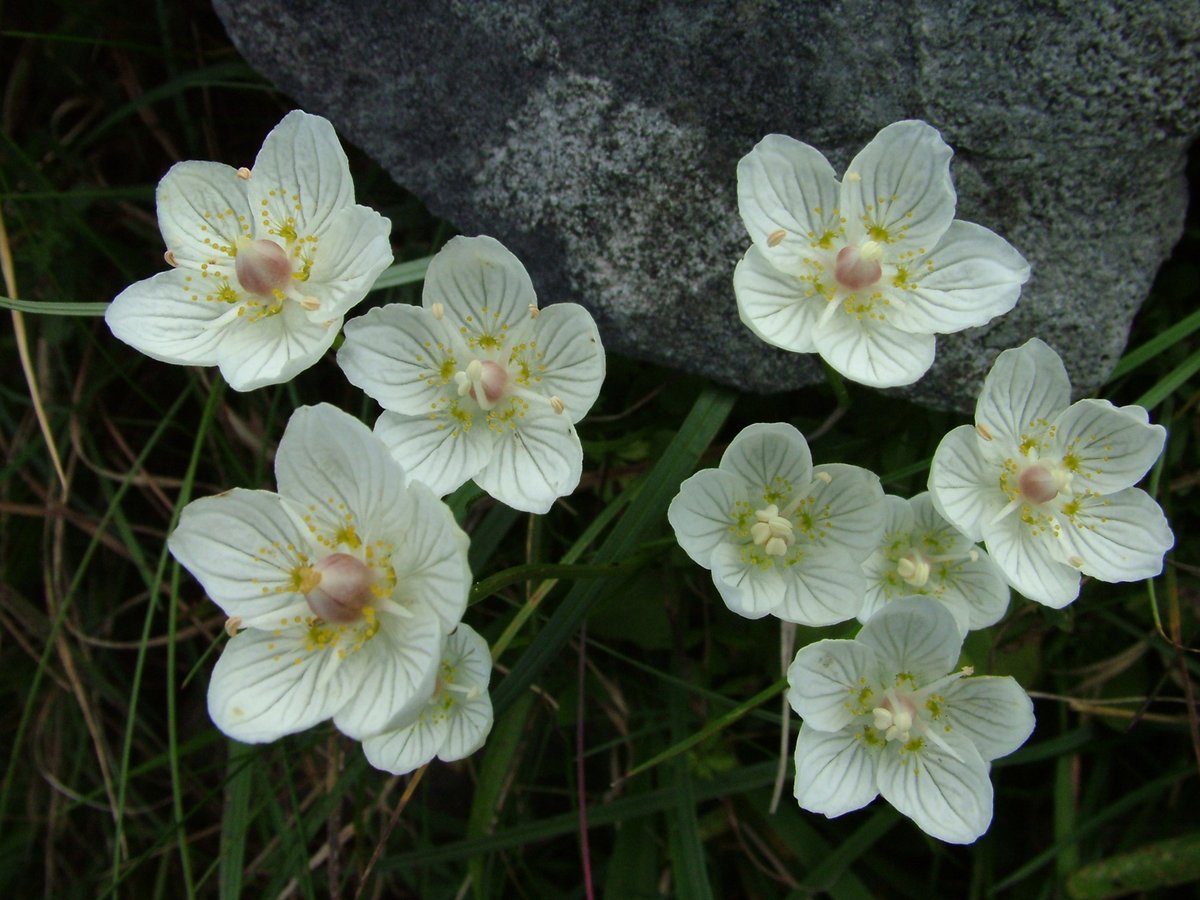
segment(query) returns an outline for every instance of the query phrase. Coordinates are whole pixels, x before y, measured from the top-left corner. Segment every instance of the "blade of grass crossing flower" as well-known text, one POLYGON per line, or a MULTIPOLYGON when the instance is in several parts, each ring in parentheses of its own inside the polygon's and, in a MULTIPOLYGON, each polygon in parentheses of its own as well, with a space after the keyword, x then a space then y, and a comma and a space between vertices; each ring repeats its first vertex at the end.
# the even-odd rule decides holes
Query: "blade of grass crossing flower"
MULTIPOLYGON (((692 473, 698 460, 730 413, 737 395, 727 389, 711 386, 703 389, 676 435, 661 457, 644 477, 643 485, 622 518, 620 527, 611 532, 596 552, 595 563, 623 560, 636 550, 639 544, 661 521, 682 480, 692 473)), ((557 658, 562 647, 579 626, 591 607, 604 593, 603 580, 576 583, 541 632, 493 693, 493 701, 498 714, 510 706, 550 661, 557 658)))
MULTIPOLYGON (((468 822, 467 836, 477 838, 489 833, 495 825, 495 818, 500 807, 505 784, 509 781, 509 773, 516 762, 521 739, 529 725, 528 720, 534 696, 527 692, 505 715, 498 717, 488 740, 468 822)), ((489 896, 484 889, 484 860, 473 856, 468 863, 468 871, 474 895, 479 900, 489 896)))
POLYGON ((252 773, 255 750, 252 746, 229 740, 227 744, 227 772, 221 824, 218 887, 221 900, 236 900, 241 896, 246 837, 250 822, 249 803, 253 785, 252 773))
POLYGON ((646 761, 636 766, 617 781, 626 781, 678 755, 723 730, 786 689, 788 681, 784 678, 725 713, 713 719, 708 725, 646 761))
POLYGON ((556 580, 594 578, 627 573, 636 567, 638 560, 626 564, 582 565, 547 563, 527 563, 505 569, 478 582, 472 587, 468 603, 473 604, 493 595, 506 587, 539 578, 552 578, 556 580))
MULTIPOLYGON (((0 823, 5 818, 17 765, 26 762, 19 752, 38 702, 40 688, 55 641, 76 594, 86 575, 92 558, 102 544, 100 535, 104 533, 118 505, 144 463, 166 432, 171 421, 189 395, 185 393, 181 395, 155 429, 130 468, 97 524, 90 540, 81 557, 72 579, 61 600, 27 694, 26 699, 11 746, 12 750, 6 769, 3 785, 0 789, 0 823)), ((118 829, 120 820, 125 767, 123 763, 122 776, 118 781, 118 829)), ((147 629, 143 637, 143 648, 148 634, 147 629)))
POLYGON ((378 277, 370 290, 373 291, 415 283, 423 281, 432 257, 423 257, 418 259, 394 264, 383 271, 378 277))
POLYGON ((1110 374, 1106 383, 1110 383, 1160 355, 1164 351, 1185 338, 1200 328, 1200 310, 1197 310, 1144 343, 1122 356, 1110 374))
MULTIPOLYGON (((704 900, 713 896, 709 882, 704 846, 700 834, 691 772, 688 756, 677 756, 672 765, 670 783, 676 795, 676 804, 668 813, 668 845, 672 863, 675 891, 677 896, 704 900)), ((687 711, 686 696, 682 690, 675 688, 669 691, 669 709, 672 737, 678 741, 687 733, 687 711)))

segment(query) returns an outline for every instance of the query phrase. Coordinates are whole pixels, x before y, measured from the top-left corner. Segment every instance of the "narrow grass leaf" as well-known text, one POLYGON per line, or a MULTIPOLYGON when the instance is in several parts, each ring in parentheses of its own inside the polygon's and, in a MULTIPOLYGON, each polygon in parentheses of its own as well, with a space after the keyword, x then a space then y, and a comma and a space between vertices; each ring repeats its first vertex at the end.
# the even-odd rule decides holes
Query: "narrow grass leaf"
POLYGON ((1200 328, 1200 310, 1197 310, 1121 357, 1107 379, 1108 384, 1125 375, 1158 356, 1175 344, 1181 341, 1200 328))
POLYGON ((218 880, 220 900, 236 900, 241 896, 246 840, 251 818, 249 814, 250 798, 253 786, 252 767, 255 751, 252 746, 228 740, 227 772, 224 803, 221 822, 219 870, 218 880))
MULTIPOLYGON (((698 824, 692 777, 688 756, 677 756, 673 762, 670 780, 677 801, 668 814, 668 844, 671 857, 676 896, 704 900, 713 896, 708 877, 706 856, 698 824)), ((672 734, 677 740, 686 734, 687 705, 684 693, 677 688, 670 691, 668 700, 672 734)))

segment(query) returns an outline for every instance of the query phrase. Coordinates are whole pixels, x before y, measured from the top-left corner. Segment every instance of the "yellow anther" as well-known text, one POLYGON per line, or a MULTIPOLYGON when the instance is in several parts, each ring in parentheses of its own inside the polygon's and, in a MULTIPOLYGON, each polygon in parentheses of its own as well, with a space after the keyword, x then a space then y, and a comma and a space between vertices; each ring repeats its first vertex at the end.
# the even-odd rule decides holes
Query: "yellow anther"
POLYGON ((530 304, 528 307, 530 317, 534 319, 539 318, 541 310, 534 304, 530 304))
POLYGON ((987 441, 993 440, 993 436, 990 430, 984 424, 977 424, 975 427, 980 437, 987 441))
POLYGON ((852 183, 859 183, 862 179, 859 173, 854 172, 852 173, 847 173, 845 177, 845 181, 852 183))
POLYGON ((444 317, 444 305, 439 302, 434 304, 429 308, 435 320, 441 321, 444 317))
POLYGON ((564 412, 565 406, 564 402, 557 395, 549 397, 549 404, 556 414, 561 414, 564 412))
POLYGON ((251 177, 251 170, 247 167, 240 167, 237 171, 237 177, 243 180, 247 180, 248 181, 251 177))
POLYGON ((320 308, 320 302, 316 297, 306 296, 300 302, 302 307, 309 311, 314 311, 320 308))
POLYGON ((770 234, 767 239, 767 246, 772 248, 778 246, 786 237, 786 231, 783 229, 778 229, 770 234))
POLYGON ((242 622, 242 617, 236 616, 227 619, 224 625, 224 629, 229 636, 233 637, 237 634, 242 622))
POLYGON ((164 252, 164 259, 169 266, 173 267, 177 267, 177 262, 172 250, 169 249, 164 252))

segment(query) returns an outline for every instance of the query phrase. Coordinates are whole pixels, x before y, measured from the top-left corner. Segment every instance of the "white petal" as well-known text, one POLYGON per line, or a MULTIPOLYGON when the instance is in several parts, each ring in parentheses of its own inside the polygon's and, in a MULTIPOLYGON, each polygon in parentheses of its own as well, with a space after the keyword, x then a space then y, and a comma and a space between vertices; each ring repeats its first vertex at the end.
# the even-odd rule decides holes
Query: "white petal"
POLYGON ((949 684, 942 692, 949 724, 954 730, 970 739, 984 760, 988 761, 1008 755, 1024 744, 1032 732, 1035 724, 1033 705, 1025 690, 1011 677, 978 676, 960 679, 949 684))
POLYGON ((1024 435, 1032 431, 1042 431, 1070 402, 1070 383, 1066 370, 1057 354, 1040 339, 1033 338, 1020 347, 1000 353, 987 376, 976 408, 975 423, 991 435, 996 446, 1008 452, 1021 444, 1024 435))
POLYGON ((859 319, 858 314, 848 313, 843 309, 836 312, 823 327, 818 328, 814 336, 817 350, 830 365, 848 379, 865 385, 881 388, 907 385, 918 381, 932 365, 935 355, 935 338, 930 334, 915 334, 902 331, 885 321, 877 321, 865 313, 859 319))
POLYGON ((497 240, 488 236, 468 237, 456 236, 447 243, 431 261, 426 273, 422 302, 427 310, 437 303, 443 304, 447 321, 475 348, 503 347, 507 340, 506 330, 529 319, 529 305, 536 305, 536 296, 529 275, 518 259, 497 240))
POLYGON ((408 521, 405 474, 368 427, 352 416, 328 404, 297 408, 287 424, 276 455, 275 468, 279 493, 303 508, 315 539, 331 549, 347 538, 346 529, 354 528, 354 537, 346 541, 353 546, 355 537, 366 545, 379 538, 389 539, 393 531, 408 521))
POLYGON ((448 494, 480 471, 491 457, 495 436, 486 426, 483 414, 467 409, 467 404, 456 399, 429 414, 412 415, 384 412, 375 423, 375 432, 412 481, 422 481, 440 496, 448 494), (460 420, 454 412, 465 413, 460 420))
POLYGON ((784 588, 782 599, 771 612, 782 620, 809 626, 824 626, 848 620, 858 615, 865 591, 865 578, 857 559, 836 545, 796 547, 779 570, 784 588))
POLYGON ((795 427, 785 423, 757 423, 746 427, 737 435, 724 452, 719 465, 720 470, 734 475, 744 483, 753 504, 761 497, 764 506, 773 503, 781 508, 809 487, 812 471, 811 454, 803 435, 795 427))
POLYGON ((878 680, 878 663, 872 650, 855 641, 824 639, 800 648, 787 671, 788 689, 787 696, 792 709, 803 718, 807 726, 827 732, 836 732, 848 726, 855 718, 870 711, 870 706, 866 705, 878 680))
POLYGON ((253 321, 250 314, 237 317, 225 330, 218 351, 218 364, 224 379, 237 391, 247 391, 268 385, 284 383, 316 363, 332 343, 342 324, 340 318, 324 323, 314 323, 308 320, 299 304, 287 300, 279 313, 253 321))
POLYGON ((849 221, 848 226, 884 243, 907 248, 932 247, 945 233, 954 217, 956 196, 949 174, 949 164, 953 153, 936 130, 924 122, 909 120, 894 123, 883 128, 850 163, 841 185, 841 212, 849 221), (871 232, 872 228, 883 228, 885 233, 871 232))
POLYGON ((449 717, 449 730, 437 756, 448 763, 469 756, 482 746, 493 724, 493 711, 488 689, 492 666, 491 656, 485 640, 465 624, 460 624, 455 632, 447 639, 443 662, 451 670, 450 679, 454 684, 466 687, 475 693, 464 696, 455 694, 449 717))
POLYGON ((373 210, 362 206, 354 205, 342 208, 331 219, 327 229, 316 245, 312 268, 307 281, 294 285, 297 292, 318 299, 320 306, 306 314, 315 321, 323 321, 344 315, 364 298, 375 282, 379 274, 392 263, 393 257, 389 241, 391 222, 373 210))
POLYGON ((520 397, 508 398, 511 408, 506 410, 504 401, 489 413, 488 427, 497 432, 490 461, 474 477, 477 484, 493 497, 515 509, 541 514, 547 512, 557 498, 569 495, 578 485, 582 472, 582 447, 573 425, 567 416, 554 413, 547 405, 526 404, 520 397), (512 420, 503 421, 510 411, 513 415, 512 420))
POLYGON ((817 731, 805 724, 800 729, 794 756, 796 773, 794 785, 794 795, 801 808, 833 818, 864 807, 877 796, 876 774, 880 753, 848 730, 831 733, 817 731))
POLYGON ((741 481, 733 474, 716 469, 705 469, 685 480, 668 508, 668 520, 675 532, 676 540, 693 561, 706 568, 711 568, 711 555, 717 546, 731 537, 731 530, 735 528, 735 518, 739 502, 745 502, 746 492, 741 481))
POLYGON ((306 629, 296 628, 277 634, 252 629, 241 632, 226 644, 213 670, 208 691, 209 716, 220 730, 236 740, 251 743, 263 743, 306 729, 330 717, 352 693, 354 688, 339 671, 331 672, 330 668, 339 664, 330 652, 312 648, 306 629))
POLYGON ((784 582, 775 566, 760 568, 743 560, 741 548, 725 543, 715 548, 710 559, 714 582, 725 603, 733 612, 748 618, 759 618, 774 611, 784 601, 786 590, 784 582))
POLYGON ((1007 495, 1000 488, 1001 468, 984 457, 979 447, 981 439, 973 427, 965 425, 951 430, 941 441, 933 456, 928 483, 933 504, 938 513, 973 541, 982 540, 984 526, 993 519, 1008 503, 1007 495))
POLYGON ((472 579, 467 559, 468 538, 456 523, 450 510, 422 483, 414 481, 408 485, 406 501, 403 505, 403 522, 397 524, 391 561, 397 580, 394 597, 408 606, 418 603, 428 606, 439 617, 444 631, 448 632, 457 625, 465 610, 472 579))
POLYGON ((758 245, 752 245, 735 269, 733 283, 740 319, 760 339, 775 346, 795 352, 815 352, 813 333, 827 301, 798 278, 774 268, 758 245))
POLYGON ((181 513, 178 526, 167 541, 171 552, 200 582, 208 595, 227 615, 249 618, 284 608, 296 599, 292 586, 292 573, 304 564, 309 543, 298 522, 298 511, 287 509, 287 502, 275 493, 237 488, 217 496, 198 499, 188 504, 181 513))
POLYGON ((881 541, 884 524, 884 493, 877 475, 861 467, 843 464, 828 464, 815 467, 812 492, 796 513, 801 520, 797 536, 798 543, 802 534, 824 548, 837 547, 843 548, 854 564, 860 564, 881 541))
POLYGON ((409 608, 410 616, 404 618, 379 612, 380 630, 357 650, 347 650, 347 659, 341 664, 348 668, 354 663, 357 679, 353 691, 334 716, 334 724, 349 737, 359 739, 387 730, 409 718, 428 701, 434 689, 442 644, 442 628, 439 620, 432 610, 420 603, 409 608))
POLYGON ((739 212, 756 247, 777 267, 796 272, 802 271, 803 261, 826 234, 835 235, 841 228, 838 213, 838 186, 834 171, 823 155, 810 145, 780 134, 770 134, 763 138, 737 165, 737 175, 739 212))
POLYGON ((295 110, 286 115, 267 136, 253 166, 252 175, 247 184, 260 238, 267 229, 277 229, 291 218, 298 236, 322 235, 329 226, 333 217, 344 207, 354 203, 354 190, 347 159, 331 124, 324 118, 295 110), (268 220, 267 228, 263 230, 261 223, 264 214, 268 220))
POLYGON ((987 766, 970 740, 952 733, 941 736, 959 758, 926 740, 920 751, 902 754, 889 747, 880 757, 877 775, 879 791, 898 811, 912 819, 923 831, 940 840, 957 844, 971 844, 986 831, 992 819, 993 793, 987 766))
POLYGON ((233 255, 238 237, 252 232, 254 223, 245 181, 238 177, 234 168, 219 163, 202 161, 184 161, 174 165, 159 183, 156 192, 158 223, 166 244, 180 267, 196 270, 204 263, 217 275, 233 276, 233 255))
POLYGON ((990 556, 999 567, 1011 586, 1029 599, 1054 608, 1060 608, 1072 602, 1079 594, 1080 573, 1065 563, 1066 553, 1054 536, 1055 522, 1046 515, 1041 515, 1032 526, 1023 520, 1024 512, 1019 510, 994 523, 984 525, 983 538, 990 556))
POLYGON ((407 774, 430 762, 444 743, 449 729, 449 718, 430 715, 431 706, 417 712, 413 720, 407 724, 363 739, 362 744, 364 753, 369 763, 375 768, 397 775, 407 774))
POLYGON ((896 315, 894 322, 898 328, 923 333, 950 333, 983 324, 1013 308, 1030 273, 1029 265, 1014 248, 994 232, 973 223, 954 221, 940 241, 925 254, 905 262, 906 286, 910 288, 902 294, 905 306, 896 315))
POLYGON ((122 291, 105 310, 105 322, 116 337, 148 356, 167 363, 183 365, 216 365, 218 357, 218 346, 224 334, 223 328, 212 324, 230 309, 229 305, 192 291, 192 284, 199 278, 192 272, 177 268, 136 283, 122 291))
POLYGON ((385 409, 411 416, 425 415, 438 407, 445 398, 457 396, 453 375, 468 365, 466 349, 451 331, 424 309, 404 304, 390 304, 369 311, 345 323, 345 341, 337 354, 337 362, 350 382, 364 391, 385 409))
POLYGON ((1157 460, 1165 443, 1166 431, 1161 425, 1151 425, 1140 422, 1133 415, 1118 408, 1106 400, 1086 399, 1075 403, 1056 419, 1055 446, 1062 455, 1064 464, 1073 472, 1072 490, 1079 492, 1086 490, 1107 494, 1131 487, 1139 481, 1157 460))
POLYGON ((518 385, 546 397, 557 396, 565 405, 564 416, 577 423, 594 404, 605 376, 605 356, 596 325, 590 313, 579 304, 561 303, 544 308, 530 327, 524 349, 514 348, 509 366, 511 372, 527 364, 530 374, 526 384, 517 379, 518 385))
POLYGON ((883 608, 865 624, 855 640, 875 651, 882 671, 892 674, 908 673, 919 687, 948 673, 958 658, 963 640, 953 616, 937 600, 921 597, 897 598, 883 608))
POLYGON ((1059 514, 1058 519, 1062 527, 1060 544, 1068 559, 1085 574, 1107 582, 1125 582, 1154 577, 1162 572, 1164 554, 1174 545, 1174 536, 1160 507, 1149 495, 1140 489, 1130 488, 1107 496, 1086 495, 1077 497, 1078 506, 1069 505, 1073 515, 1059 514))

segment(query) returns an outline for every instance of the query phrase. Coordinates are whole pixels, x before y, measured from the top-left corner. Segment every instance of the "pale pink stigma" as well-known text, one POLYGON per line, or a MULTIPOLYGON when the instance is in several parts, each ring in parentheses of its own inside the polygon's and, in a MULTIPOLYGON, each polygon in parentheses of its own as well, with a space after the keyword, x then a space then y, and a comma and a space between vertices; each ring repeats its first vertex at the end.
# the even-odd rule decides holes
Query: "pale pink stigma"
POLYGON ((861 248, 853 245, 845 247, 836 255, 835 278, 846 290, 857 291, 872 286, 880 280, 882 273, 882 268, 880 263, 881 249, 875 241, 867 241, 861 248))
POLYGON ((346 623, 357 620, 370 599, 374 578, 368 566, 355 557, 344 553, 335 553, 326 557, 304 573, 301 586, 309 607, 315 615, 327 622, 346 623))
POLYGON ((282 290, 288 285, 292 272, 292 265, 286 251, 276 243, 266 239, 252 240, 244 236, 238 239, 235 266, 237 279, 244 290, 255 295, 272 296, 276 290, 282 290))
POLYGON ((1060 487, 1058 480, 1050 470, 1040 465, 1033 465, 1021 472, 1018 481, 1019 490, 1023 498, 1033 503, 1040 504, 1051 500, 1058 495, 1060 487))

